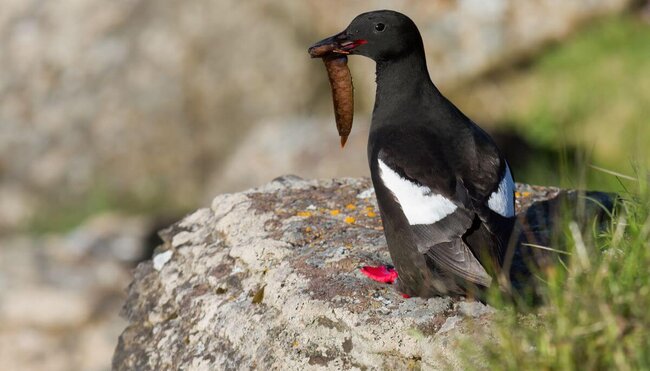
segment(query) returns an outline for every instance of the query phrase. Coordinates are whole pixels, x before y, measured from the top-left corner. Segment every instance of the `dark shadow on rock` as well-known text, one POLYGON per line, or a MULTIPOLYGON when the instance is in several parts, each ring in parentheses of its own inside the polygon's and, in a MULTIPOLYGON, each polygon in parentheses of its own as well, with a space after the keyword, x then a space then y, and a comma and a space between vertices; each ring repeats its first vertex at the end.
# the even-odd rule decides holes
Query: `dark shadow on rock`
POLYGON ((142 255, 133 263, 134 267, 141 263, 152 259, 156 248, 162 245, 164 242, 160 235, 161 231, 167 228, 182 218, 182 215, 172 214, 167 215, 157 215, 153 217, 153 220, 144 240, 144 247, 142 250, 142 255))
POLYGON ((610 193, 591 191, 562 190, 553 198, 534 202, 524 211, 518 215, 511 241, 516 241, 509 270, 513 291, 518 294, 520 298, 532 299, 532 304, 538 304, 540 289, 544 284, 541 278, 551 269, 565 269, 562 264, 568 265, 568 258, 575 258, 575 252, 566 250, 571 245, 568 239, 571 238, 566 230, 569 223, 575 222, 579 228, 581 237, 589 254, 598 254, 600 251, 589 251, 593 241, 593 230, 601 231, 605 230, 615 206, 617 195, 610 193))

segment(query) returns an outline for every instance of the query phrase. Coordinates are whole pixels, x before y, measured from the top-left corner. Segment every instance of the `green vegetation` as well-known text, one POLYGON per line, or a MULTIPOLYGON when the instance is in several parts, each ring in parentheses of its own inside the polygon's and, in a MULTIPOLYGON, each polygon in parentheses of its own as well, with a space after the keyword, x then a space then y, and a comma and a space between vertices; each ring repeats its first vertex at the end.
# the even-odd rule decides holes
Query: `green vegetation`
POLYGON ((67 199, 62 201, 54 200, 50 200, 38 214, 33 217, 27 227, 28 232, 33 233, 42 233, 58 231, 66 231, 78 225, 91 215, 102 212, 111 210, 115 208, 115 204, 111 197, 109 192, 102 189, 97 188, 74 202, 67 199))
POLYGON ((486 341, 482 347, 466 344, 470 354, 483 353, 487 355, 487 364, 473 364, 469 367, 505 370, 603 370, 608 369, 627 370, 650 369, 650 289, 650 195, 647 180, 635 183, 633 191, 625 193, 606 231, 594 231, 594 240, 569 234, 567 249, 574 254, 566 266, 558 265, 556 269, 541 273, 547 285, 543 295, 543 304, 537 307, 515 307, 505 304, 506 300, 497 296, 492 300, 501 301, 503 308, 496 316, 496 341, 486 341), (588 252, 586 260, 576 258, 580 249, 588 252))
POLYGON ((648 162, 650 134, 650 26, 631 15, 599 21, 575 35, 567 41, 556 45, 530 64, 513 71, 501 73, 463 89, 453 96, 468 113, 485 123, 494 131, 514 131, 532 145, 555 153, 555 157, 549 161, 537 156, 517 172, 517 179, 524 182, 575 187, 585 179, 587 187, 613 190, 618 187, 616 179, 596 171, 588 171, 583 180, 575 175, 586 162, 630 175, 635 165, 630 159, 636 159, 643 164, 648 162), (557 170, 561 165, 564 175, 557 170))
POLYGON ((39 234, 51 232, 59 232, 71 230, 93 215, 105 212, 117 212, 136 215, 180 215, 194 208, 194 206, 169 197, 169 193, 159 189, 152 189, 144 195, 144 191, 137 195, 133 192, 126 192, 118 193, 105 187, 99 183, 82 197, 75 199, 65 195, 59 195, 61 199, 50 199, 48 203, 43 203, 43 207, 25 228, 26 232, 39 234))
POLYGON ((513 130, 534 146, 554 151, 557 158, 533 163, 518 172, 518 181, 617 191, 622 197, 607 229, 578 237, 567 230, 564 246, 549 246, 572 253, 569 263, 539 274, 546 283, 540 306, 510 305, 507 299, 495 292, 492 303, 503 308, 496 314, 495 337, 478 346, 474 343, 464 345, 468 352, 468 368, 508 370, 627 370, 650 369, 650 195, 648 166, 650 151, 650 27, 630 15, 598 22, 566 42, 555 46, 539 59, 517 71, 504 73, 490 81, 476 84, 474 92, 460 100, 466 102, 470 113, 483 114, 493 131, 513 130), (636 174, 636 182, 593 168, 591 164, 625 174, 636 174), (575 258, 578 249, 588 252, 586 261, 575 258), (498 103, 491 105, 470 102, 495 102, 487 98, 496 96, 498 103), (471 361, 484 360, 488 363, 475 364, 471 361))

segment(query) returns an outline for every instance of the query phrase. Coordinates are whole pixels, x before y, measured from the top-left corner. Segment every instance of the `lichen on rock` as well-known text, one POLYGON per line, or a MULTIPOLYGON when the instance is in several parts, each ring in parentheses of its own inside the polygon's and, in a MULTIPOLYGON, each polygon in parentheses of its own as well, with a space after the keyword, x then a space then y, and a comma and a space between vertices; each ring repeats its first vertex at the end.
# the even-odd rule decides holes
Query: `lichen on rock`
MULTIPOLYGON (((459 368, 460 357, 456 350, 458 342, 468 335, 489 334, 492 309, 484 304, 449 297, 404 299, 394 287, 366 279, 358 270, 362 265, 391 263, 369 179, 346 179, 307 181, 291 176, 279 178, 263 187, 240 193, 221 195, 214 199, 211 208, 201 209, 161 232, 164 242, 155 256, 163 256, 166 263, 144 262, 137 269, 123 313, 130 323, 121 336, 113 360, 113 368, 121 370, 195 369, 199 370, 248 368, 296 370, 327 368, 354 369, 459 368)), ((518 200, 518 209, 529 206, 537 198, 546 199, 557 195, 560 190, 519 185, 519 191, 529 193, 518 200)))

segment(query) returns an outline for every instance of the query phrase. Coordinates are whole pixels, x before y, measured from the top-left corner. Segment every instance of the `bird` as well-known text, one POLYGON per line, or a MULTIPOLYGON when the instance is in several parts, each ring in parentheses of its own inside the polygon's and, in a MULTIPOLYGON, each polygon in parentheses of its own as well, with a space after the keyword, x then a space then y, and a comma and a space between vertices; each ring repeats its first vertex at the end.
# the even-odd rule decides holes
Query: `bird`
POLYGON ((376 61, 376 92, 367 148, 368 161, 392 266, 362 267, 362 272, 374 280, 391 283, 395 278, 399 289, 405 296, 430 297, 448 295, 475 296, 496 284, 503 265, 515 216, 514 178, 505 158, 491 137, 444 96, 432 81, 428 72, 423 41, 417 26, 407 15, 391 10, 378 10, 357 15, 344 31, 320 41, 313 46, 334 45, 333 52, 348 56, 364 56, 376 61))

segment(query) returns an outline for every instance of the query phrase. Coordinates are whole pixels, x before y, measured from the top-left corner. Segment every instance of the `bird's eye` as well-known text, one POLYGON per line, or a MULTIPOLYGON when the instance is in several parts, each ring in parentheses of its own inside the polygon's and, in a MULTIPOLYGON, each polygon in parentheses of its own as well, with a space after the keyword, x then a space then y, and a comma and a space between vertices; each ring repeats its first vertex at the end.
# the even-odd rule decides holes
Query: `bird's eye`
POLYGON ((375 29, 380 32, 384 31, 385 27, 385 24, 381 23, 377 23, 376 25, 375 23, 375 29))

